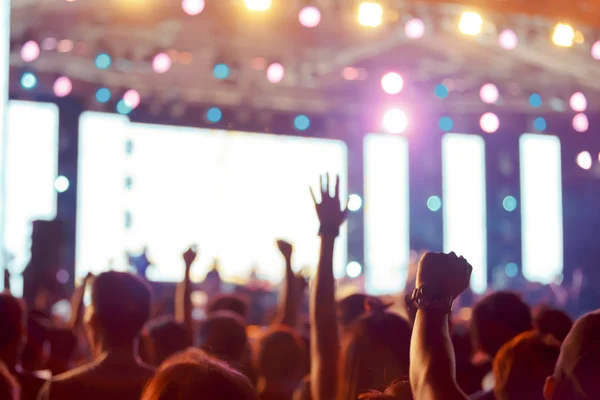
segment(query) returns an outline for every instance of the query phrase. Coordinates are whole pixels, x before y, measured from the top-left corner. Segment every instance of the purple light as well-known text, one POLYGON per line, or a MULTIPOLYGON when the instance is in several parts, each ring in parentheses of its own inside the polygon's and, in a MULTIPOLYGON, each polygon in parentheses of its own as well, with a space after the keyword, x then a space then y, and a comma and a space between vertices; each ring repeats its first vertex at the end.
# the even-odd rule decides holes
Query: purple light
POLYGON ((482 86, 480 90, 480 97, 483 102, 488 104, 492 104, 496 103, 499 97, 499 93, 498 89, 495 85, 491 83, 487 83, 482 86))
POLYGON ((24 62, 31 62, 35 60, 39 57, 40 53, 40 48, 37 42, 30 40, 23 45, 21 49, 21 56, 24 62))
POLYGON ((42 49, 47 51, 51 51, 56 49, 58 43, 57 39, 52 37, 49 37, 42 40, 41 45, 42 49))
POLYGON ((139 106, 141 100, 140 95, 136 90, 132 89, 126 91, 123 97, 124 102, 133 110, 139 106))
POLYGON ((510 50, 514 49, 518 46, 519 40, 517 34, 513 30, 507 29, 502 31, 498 38, 499 43, 502 48, 506 50, 510 50))
POLYGON ((277 83, 281 82, 284 76, 284 68, 281 64, 277 63, 274 63, 268 66, 266 73, 268 81, 272 83, 277 83))
POLYGON ((574 130, 581 133, 586 132, 589 128, 589 121, 585 113, 579 113, 574 116, 572 123, 574 130))
POLYGON ((406 36, 412 39, 416 39, 420 38, 424 35, 425 31, 425 26, 422 20, 417 18, 415 18, 408 21, 405 26, 405 32, 406 36))
POLYGON ((592 57, 597 60, 600 60, 600 41, 596 41, 592 47, 591 52, 592 57))
POLYGON ((383 127, 386 131, 390 133, 397 134, 401 133, 405 131, 408 125, 408 119, 406 114, 402 109, 392 108, 385 113, 383 119, 382 123, 383 127))
POLYGON ((498 116, 493 113, 489 112, 484 114, 483 114, 480 120, 480 125, 482 130, 487 133, 494 133, 498 130, 500 122, 498 116))
POLYGON ((571 96, 570 101, 570 106, 574 112, 582 112, 586 111, 587 107, 587 100, 584 94, 580 92, 576 92, 571 96))
POLYGON ((305 27, 310 28, 316 27, 320 22, 321 18, 321 14, 317 7, 312 6, 309 6, 302 8, 299 14, 299 20, 301 24, 305 27))
POLYGON ((171 65, 172 62, 170 57, 165 53, 158 53, 154 58, 152 62, 152 66, 154 71, 159 74, 161 74, 165 73, 170 69, 171 65))
POLYGON ((389 94, 399 94, 403 87, 403 78, 399 74, 394 72, 391 72, 384 75, 381 80, 381 84, 384 91, 389 94))
POLYGON ((60 97, 65 97, 71 93, 72 89, 72 83, 70 79, 64 76, 57 78, 53 85, 53 89, 55 96, 60 97))
POLYGON ((200 14, 204 9, 205 5, 205 1, 203 0, 182 0, 182 8, 186 14, 193 16, 200 14))
POLYGON ((68 283, 69 278, 69 274, 65 269, 61 269, 57 271, 56 275, 56 279, 60 284, 64 284, 68 283))

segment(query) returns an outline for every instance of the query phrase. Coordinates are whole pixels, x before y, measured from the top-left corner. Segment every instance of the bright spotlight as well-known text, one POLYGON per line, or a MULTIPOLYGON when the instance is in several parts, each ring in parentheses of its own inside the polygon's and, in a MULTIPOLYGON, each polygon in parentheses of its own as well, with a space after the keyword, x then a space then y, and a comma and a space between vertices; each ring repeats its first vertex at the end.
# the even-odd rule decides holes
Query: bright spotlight
POLYGON ((68 190, 70 183, 68 179, 64 176, 60 175, 55 179, 54 186, 56 191, 60 193, 62 193, 68 190))
POLYGON ((499 97, 499 92, 497 86, 491 83, 486 83, 488 84, 483 85, 480 90, 480 97, 483 102, 488 104, 492 104, 496 103, 499 97))
POLYGON ((229 76, 230 70, 230 69, 226 64, 222 63, 219 63, 214 66, 213 70, 213 74, 217 79, 221 80, 225 79, 229 76))
POLYGON ((517 201, 515 197, 513 196, 506 196, 503 200, 503 207, 506 211, 511 212, 515 211, 517 207, 517 201))
POLYGON ((542 103, 542 99, 540 95, 536 93, 534 93, 530 95, 529 99, 529 103, 532 107, 537 108, 541 107, 543 102, 542 103))
POLYGON ((563 47, 572 47, 575 36, 575 31, 570 25, 566 24, 558 23, 555 28, 552 39, 554 43, 558 46, 563 47))
POLYGON ((205 5, 205 1, 203 0, 182 0, 182 8, 186 14, 193 16, 200 14, 204 9, 205 5))
POLYGON ((35 60, 39 57, 40 53, 40 48, 37 42, 30 40, 23 45, 21 49, 21 58, 26 62, 31 62, 35 60))
POLYGON ((349 211, 354 212, 359 210, 362 206, 362 200, 360 196, 356 194, 351 194, 348 199, 348 202, 347 206, 349 211))
POLYGON ((500 33, 499 38, 498 36, 498 41, 501 47, 506 50, 510 50, 514 49, 518 46, 519 40, 517 35, 514 31, 510 29, 506 29, 500 33))
POLYGON ((247 8, 252 11, 265 11, 270 8, 271 4, 271 0, 244 0, 244 2, 247 8))
POLYGON ((96 98, 98 102, 103 103, 110 101, 111 97, 111 93, 109 89, 105 88, 101 88, 97 90, 96 94, 96 98))
POLYGON ((582 151, 584 152, 580 152, 577 156, 576 161, 579 167, 583 169, 588 170, 592 167, 592 159, 591 154, 587 151, 582 151))
POLYGON ((408 125, 408 119, 406 113, 402 110, 396 108, 392 108, 386 112, 383 118, 383 127, 386 131, 390 133, 397 134, 401 133, 405 131, 408 125))
POLYGON ((391 72, 384 75, 381 80, 381 84, 384 91, 389 94, 399 94, 403 87, 403 79, 399 73, 391 72))
POLYGON ((449 89, 443 84, 438 84, 434 89, 434 93, 438 98, 443 99, 447 98, 449 95, 449 89))
POLYGON ((122 99, 120 100, 119 100, 116 106, 116 110, 119 114, 126 115, 130 113, 131 113, 132 110, 130 106, 122 99))
POLYGON ((347 263, 346 272, 347 276, 351 278, 357 278, 362 272, 362 268, 361 264, 355 261, 354 261, 347 263))
POLYGON ((507 263, 505 266, 505 274, 509 277, 513 278, 517 276, 518 272, 518 267, 515 263, 511 262, 512 263, 507 263))
POLYGON ((383 13, 383 9, 381 5, 377 3, 373 2, 363 2, 359 5, 358 12, 358 21, 362 26, 371 27, 376 27, 381 25, 382 21, 383 13))
POLYGON ((65 97, 71 93, 72 89, 72 84, 71 80, 67 77, 62 76, 56 79, 53 85, 53 89, 55 96, 60 97, 65 97))
POLYGON ((487 133, 494 133, 498 130, 499 126, 499 119, 497 115, 488 111, 487 113, 483 114, 480 120, 480 126, 483 131, 487 133))
POLYGON ((123 99, 125 102, 132 110, 138 107, 141 101, 140 93, 133 89, 129 89, 131 90, 126 91, 124 95, 123 94, 123 99))
POLYGON ((29 90, 34 88, 37 84, 37 79, 36 77, 33 73, 27 72, 22 75, 20 82, 22 87, 25 89, 29 90))
POLYGON ((430 196, 427 201, 427 206, 429 210, 433 212, 437 212, 441 209, 442 205, 441 197, 437 196, 430 196))
POLYGON ((570 101, 570 105, 573 111, 578 112, 582 112, 586 111, 587 107, 587 100, 584 94, 580 92, 576 92, 571 96, 570 101))
POLYGON ((303 8, 300 12, 298 17, 300 22, 304 27, 311 28, 316 27, 320 22, 321 18, 321 14, 318 8, 313 6, 308 6, 303 8))
POLYGON ((439 121, 438 124, 439 127, 442 131, 447 132, 451 131, 453 129, 454 125, 453 119, 447 116, 442 116, 439 121))
POLYGON ((589 128, 589 121, 585 113, 579 113, 574 116, 574 117, 572 121, 573 128, 578 132, 582 133, 587 131, 589 128))
POLYGON ((281 82, 284 76, 284 68, 281 64, 277 63, 272 63, 274 64, 269 65, 267 69, 266 74, 268 81, 272 83, 277 83, 281 82))
POLYGON ((405 26, 405 32, 406 36, 412 39, 416 39, 420 38, 424 35, 425 31, 425 26, 423 21, 419 18, 415 18, 408 21, 405 26))
POLYGON ((159 74, 163 74, 167 72, 171 67, 172 61, 169 55, 165 53, 159 53, 154 56, 152 63, 152 66, 154 71, 159 74))
POLYGON ((481 31, 483 23, 483 19, 478 13, 474 12, 467 11, 462 14, 459 24, 459 28, 460 32, 466 35, 473 36, 478 35, 481 31))
POLYGON ((310 119, 305 115, 299 115, 295 117, 294 121, 294 125, 296 129, 300 131, 304 131, 308 129, 310 126, 310 119))
POLYGON ((542 132, 542 131, 546 130, 547 126, 547 122, 546 122, 545 118, 541 117, 537 117, 534 121, 534 128, 538 131, 542 132))
POLYGON ((208 109, 206 116, 207 116, 207 120, 212 123, 216 123, 220 121, 222 117, 222 112, 219 108, 215 107, 208 109))
POLYGON ((105 69, 109 68, 112 63, 112 59, 111 58, 108 54, 104 53, 101 53, 96 56, 95 60, 95 64, 98 69, 105 69))
POLYGON ((595 42, 591 49, 591 53, 592 57, 596 60, 600 60, 600 41, 596 41, 598 42, 595 42))

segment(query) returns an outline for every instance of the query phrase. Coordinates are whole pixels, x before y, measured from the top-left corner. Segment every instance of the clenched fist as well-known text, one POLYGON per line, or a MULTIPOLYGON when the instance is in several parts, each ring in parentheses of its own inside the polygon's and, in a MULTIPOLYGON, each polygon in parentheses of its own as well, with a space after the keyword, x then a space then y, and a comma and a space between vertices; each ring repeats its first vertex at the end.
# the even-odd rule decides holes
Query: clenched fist
POLYGON ((448 296, 455 298, 465 290, 469 285, 472 267, 463 257, 458 257, 452 252, 448 254, 442 253, 428 253, 424 254, 419 263, 416 280, 416 287, 425 286, 434 290, 441 295, 448 296))

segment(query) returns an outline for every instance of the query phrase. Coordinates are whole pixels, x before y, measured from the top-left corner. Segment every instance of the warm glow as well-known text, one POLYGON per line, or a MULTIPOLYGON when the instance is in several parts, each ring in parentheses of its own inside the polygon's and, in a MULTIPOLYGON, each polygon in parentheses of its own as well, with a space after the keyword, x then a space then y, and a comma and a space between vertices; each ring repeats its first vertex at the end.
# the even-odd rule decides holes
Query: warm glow
POLYGON ((464 12, 461 17, 459 24, 459 29, 462 34, 473 36, 478 35, 481 31, 483 23, 483 19, 478 13, 474 12, 464 12))
POLYGON ((372 2, 364 2, 360 4, 358 11, 358 22, 362 25, 368 27, 376 27, 381 25, 382 21, 383 13, 383 9, 380 4, 372 2))
POLYGON ((271 4, 271 0, 244 0, 244 2, 247 8, 252 11, 265 11, 270 8, 271 4))
POLYGON ((573 29, 570 25, 566 24, 558 24, 555 28, 554 33, 552 39, 554 43, 558 46, 563 47, 572 47, 575 36, 575 33, 573 29))

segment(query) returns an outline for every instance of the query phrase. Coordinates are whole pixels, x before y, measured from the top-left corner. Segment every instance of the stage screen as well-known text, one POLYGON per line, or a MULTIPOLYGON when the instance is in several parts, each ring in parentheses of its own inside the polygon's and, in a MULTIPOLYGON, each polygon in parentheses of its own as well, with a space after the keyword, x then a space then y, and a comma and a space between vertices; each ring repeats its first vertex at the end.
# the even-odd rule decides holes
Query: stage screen
MULTIPOLYGON (((259 277, 274 282, 280 281, 284 271, 283 261, 275 244, 275 238, 283 237, 295 245, 294 267, 314 269, 318 259, 319 241, 317 236, 318 224, 308 187, 318 184, 319 173, 341 174, 341 195, 347 194, 347 148, 341 141, 132 123, 126 117, 110 114, 86 112, 80 118, 76 273, 80 278, 90 271, 97 273, 112 268, 125 269, 127 251, 138 252, 147 246, 149 258, 155 265, 148 270, 150 280, 175 281, 182 279, 184 269, 181 254, 189 244, 198 244, 201 254, 192 272, 196 279, 202 279, 215 258, 219 260, 221 276, 227 280, 244 282, 254 267, 259 277)), ((336 276, 342 276, 346 262, 347 246, 345 227, 337 243, 335 261, 336 276)))

